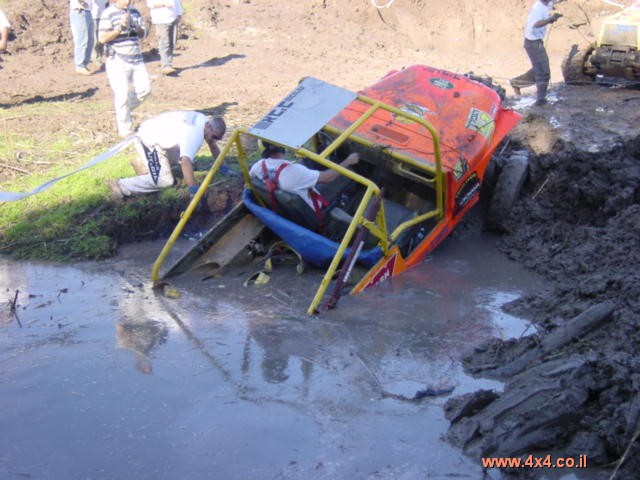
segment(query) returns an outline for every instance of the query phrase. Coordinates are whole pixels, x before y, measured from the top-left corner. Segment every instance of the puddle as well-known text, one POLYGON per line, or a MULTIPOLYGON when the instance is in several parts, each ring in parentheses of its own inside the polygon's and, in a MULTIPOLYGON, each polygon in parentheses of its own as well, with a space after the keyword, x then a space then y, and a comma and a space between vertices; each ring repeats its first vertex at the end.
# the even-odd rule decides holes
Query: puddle
POLYGON ((441 440, 448 427, 441 408, 449 393, 408 401, 419 391, 464 393, 479 388, 502 388, 499 382, 471 378, 463 373, 459 360, 464 352, 490 336, 518 336, 528 328, 526 322, 501 311, 499 306, 540 285, 536 279, 494 251, 492 238, 449 238, 430 260, 385 285, 340 300, 339 307, 316 318, 304 313, 321 276, 312 270, 299 277, 283 266, 266 286, 243 288, 242 277, 203 282, 190 289, 181 289, 178 300, 154 295, 147 273, 161 244, 131 245, 119 260, 70 266, 14 261, 0 257, 1 302, 12 300, 19 289, 16 312, 22 324, 3 311, 0 360, 2 408, 0 419, 2 430, 0 466, 0 477, 113 479, 212 478, 238 479, 435 478, 481 478, 481 466, 441 440))

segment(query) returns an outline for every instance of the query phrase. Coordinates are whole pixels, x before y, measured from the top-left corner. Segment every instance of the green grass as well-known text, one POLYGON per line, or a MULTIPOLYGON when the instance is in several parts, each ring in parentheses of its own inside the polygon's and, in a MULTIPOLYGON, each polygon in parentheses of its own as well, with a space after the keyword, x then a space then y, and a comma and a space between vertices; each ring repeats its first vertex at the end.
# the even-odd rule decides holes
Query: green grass
MULTIPOLYGON (((19 258, 41 258, 53 260, 98 259, 113 255, 121 238, 150 222, 156 221, 160 211, 170 209, 178 210, 185 205, 177 189, 167 189, 159 194, 142 197, 119 203, 113 201, 107 181, 135 174, 128 160, 136 154, 130 145, 117 155, 99 164, 59 181, 50 188, 36 195, 18 201, 0 203, 0 253, 7 253, 19 258)), ((47 181, 71 172, 111 146, 118 139, 105 135, 94 135, 90 128, 92 116, 108 107, 95 104, 61 103, 27 105, 0 112, 0 162, 13 167, 22 174, 0 184, 0 191, 28 192, 47 181), (52 131, 36 128, 37 133, 31 133, 28 127, 32 124, 49 125, 52 131), (8 128, 17 119, 27 120, 22 124, 18 123, 15 132, 8 128)))

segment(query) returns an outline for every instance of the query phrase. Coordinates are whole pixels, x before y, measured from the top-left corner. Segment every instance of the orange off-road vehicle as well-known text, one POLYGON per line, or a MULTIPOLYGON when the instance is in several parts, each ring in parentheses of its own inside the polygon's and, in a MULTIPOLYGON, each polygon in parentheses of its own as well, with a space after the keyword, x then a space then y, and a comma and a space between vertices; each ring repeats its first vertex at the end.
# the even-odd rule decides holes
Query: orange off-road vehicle
MULTIPOLYGON (((247 260, 259 250, 247 248, 272 241, 296 254, 303 262, 327 270, 308 308, 309 313, 317 312, 321 305, 332 308, 347 284, 354 294, 390 278, 423 261, 448 235, 479 198, 482 184, 494 151, 520 118, 519 114, 503 107, 501 92, 483 78, 457 74, 427 66, 417 65, 389 73, 372 86, 356 93, 310 77, 303 78, 293 91, 251 128, 236 130, 212 166, 201 186, 154 265, 152 275, 154 282, 188 271, 222 274, 230 265, 247 260), (160 269, 174 243, 214 177, 224 163, 237 160, 246 185, 242 201, 225 217, 204 234, 199 243, 161 276, 160 269), (270 186, 249 176, 250 163, 244 146, 250 143, 257 140, 283 147, 291 161, 304 163, 308 168, 336 170, 338 180, 317 187, 325 201, 314 210, 299 195, 284 191, 273 181, 270 186), (347 154, 358 152, 360 161, 349 170, 338 164, 347 154)), ((514 183, 521 183, 527 163, 516 162, 517 178, 514 182, 513 171, 502 187, 499 178, 495 196, 497 200, 512 201, 514 183)), ((494 209, 494 216, 501 212, 499 206, 494 209)))

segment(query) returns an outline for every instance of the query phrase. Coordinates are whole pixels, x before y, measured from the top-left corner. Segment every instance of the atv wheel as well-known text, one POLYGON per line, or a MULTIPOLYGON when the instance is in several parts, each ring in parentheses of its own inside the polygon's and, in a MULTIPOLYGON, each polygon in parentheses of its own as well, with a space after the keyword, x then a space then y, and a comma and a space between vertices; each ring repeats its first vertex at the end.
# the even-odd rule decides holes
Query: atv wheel
POLYGON ((512 207, 520 193, 527 176, 528 170, 528 157, 526 151, 516 151, 506 161, 503 166, 497 179, 493 193, 485 219, 485 226, 489 231, 500 232, 506 231, 506 222, 510 216, 512 207))
POLYGON ((590 45, 586 47, 581 47, 575 44, 571 48, 569 52, 563 60, 561 67, 562 73, 566 84, 588 84, 593 82, 593 77, 585 73, 585 67, 587 60, 593 51, 594 47, 590 45))

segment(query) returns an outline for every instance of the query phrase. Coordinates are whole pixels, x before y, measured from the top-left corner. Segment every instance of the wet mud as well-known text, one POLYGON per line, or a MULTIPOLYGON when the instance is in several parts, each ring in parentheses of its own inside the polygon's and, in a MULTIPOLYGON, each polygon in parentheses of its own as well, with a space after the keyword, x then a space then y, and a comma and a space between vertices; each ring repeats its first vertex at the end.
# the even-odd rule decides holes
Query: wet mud
MULTIPOLYGON (((536 451, 554 451, 561 456, 587 455, 590 466, 605 466, 619 479, 636 479, 640 470, 640 360, 638 356, 640 313, 640 141, 628 124, 607 140, 601 134, 616 128, 620 118, 599 118, 596 110, 613 113, 616 103, 638 98, 636 93, 591 89, 616 100, 612 103, 595 101, 590 119, 596 133, 587 138, 578 124, 558 130, 556 110, 547 113, 546 118, 529 112, 524 121, 521 139, 531 152, 530 175, 520 201, 515 206, 498 248, 517 262, 538 273, 549 282, 543 291, 512 301, 505 310, 529 319, 535 326, 535 332, 516 340, 489 339, 464 357, 465 370, 471 374, 506 381, 505 391, 497 394, 481 391, 451 399, 445 407, 451 426, 447 437, 471 456, 524 456, 536 451), (588 316, 588 325, 576 326, 588 316)), ((518 478, 537 478, 535 471, 512 471, 511 475, 518 478)))

